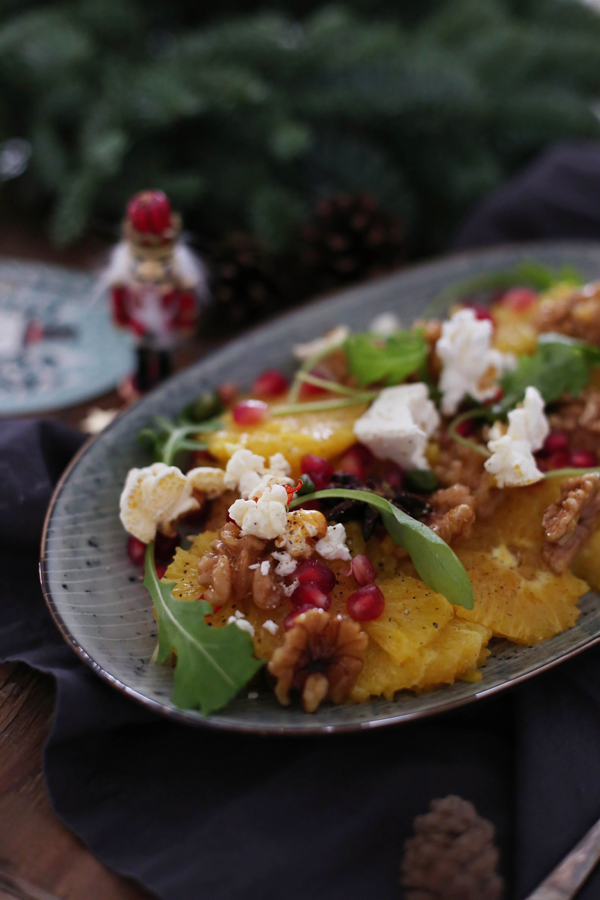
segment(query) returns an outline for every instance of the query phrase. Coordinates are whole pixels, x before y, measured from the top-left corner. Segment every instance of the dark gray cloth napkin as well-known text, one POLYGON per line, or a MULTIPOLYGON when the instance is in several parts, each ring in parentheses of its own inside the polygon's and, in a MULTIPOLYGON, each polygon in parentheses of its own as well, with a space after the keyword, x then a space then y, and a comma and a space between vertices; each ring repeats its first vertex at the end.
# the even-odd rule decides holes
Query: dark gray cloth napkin
MULTIPOLYGON (((38 583, 37 560, 43 518, 55 481, 82 439, 74 432, 52 422, 6 421, 0 424, 0 659, 19 659, 56 676, 59 702, 45 754, 46 778, 56 811, 107 865, 140 881, 165 900, 307 900, 399 899, 398 873, 403 841, 409 836, 414 816, 427 810, 430 799, 455 793, 474 802, 479 813, 495 822, 508 887, 506 897, 520 900, 562 858, 600 815, 600 651, 593 650, 500 697, 424 722, 359 734, 308 739, 259 738, 198 730, 165 721, 126 699, 92 675, 64 643, 47 613, 38 583)), ((584 183, 568 177, 578 190, 567 193, 566 233, 577 203, 589 220, 588 236, 600 236, 600 149, 587 145, 549 172, 551 190, 560 197, 556 182, 582 155, 592 176, 584 183), (595 192, 595 215, 590 216, 589 194, 595 192)), ((534 170, 535 191, 526 182, 521 188, 529 218, 540 189, 534 170)), ((580 896, 584 900, 600 897, 600 875, 594 874, 580 896)), ((495 200, 488 209, 489 222, 497 222, 495 200)))

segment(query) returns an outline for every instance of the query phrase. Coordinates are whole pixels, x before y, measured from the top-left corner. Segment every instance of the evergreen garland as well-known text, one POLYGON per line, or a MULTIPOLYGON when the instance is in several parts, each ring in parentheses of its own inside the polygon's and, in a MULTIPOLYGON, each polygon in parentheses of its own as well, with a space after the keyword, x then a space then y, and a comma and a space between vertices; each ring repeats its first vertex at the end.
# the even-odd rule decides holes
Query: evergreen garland
POLYGON ((406 224, 411 254, 438 250, 469 206, 553 140, 600 136, 600 16, 576 0, 469 0, 403 2, 354 0, 353 8, 318 7, 303 19, 294 17, 305 4, 281 0, 281 12, 241 14, 242 0, 219 4, 223 20, 199 22, 194 3, 149 0, 76 0, 52 5, 32 0, 0 0, 0 139, 25 138, 33 147, 26 173, 1 186, 7 200, 48 216, 53 239, 64 244, 77 238, 91 222, 119 222, 129 195, 148 186, 164 188, 190 228, 214 240, 238 229, 258 235, 275 252, 285 251, 320 199, 344 192, 368 191, 406 224))

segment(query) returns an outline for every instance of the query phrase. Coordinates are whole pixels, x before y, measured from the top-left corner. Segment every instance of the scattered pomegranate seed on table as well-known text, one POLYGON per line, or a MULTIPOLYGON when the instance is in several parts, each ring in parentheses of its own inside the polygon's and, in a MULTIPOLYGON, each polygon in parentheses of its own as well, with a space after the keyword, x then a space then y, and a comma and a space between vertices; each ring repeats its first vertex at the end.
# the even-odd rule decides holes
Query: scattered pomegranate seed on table
POLYGON ((292 603, 296 606, 302 606, 307 605, 312 608, 316 607, 327 611, 331 605, 331 598, 329 594, 324 592, 317 584, 311 583, 300 583, 291 596, 292 603))
POLYGON ((324 458, 311 454, 305 454, 301 460, 301 473, 309 476, 315 485, 316 490, 322 490, 328 485, 334 472, 332 465, 324 458))
POLYGON ((233 420, 237 425, 246 426, 252 426, 262 424, 268 417, 269 412, 267 404, 260 400, 245 400, 240 402, 234 407, 233 414, 233 420))
POLYGON ((352 618, 357 621, 371 621, 377 619, 383 612, 385 605, 385 599, 383 594, 379 587, 373 584, 370 584, 360 588, 349 597, 347 601, 347 611, 352 618))
POLYGON ((288 389, 289 384, 287 379, 282 373, 275 369, 268 369, 261 374, 255 381, 251 392, 260 398, 267 399, 276 397, 285 393, 288 389))
POLYGON ((521 287, 508 290, 501 298, 501 303, 505 306, 516 312, 521 312, 531 307, 536 302, 537 298, 536 292, 528 288, 521 287))
POLYGON ((375 580, 376 576, 376 572, 373 564, 370 558, 365 555, 358 555, 352 559, 350 567, 352 574, 359 585, 364 586, 372 584, 375 580))
POLYGON ((295 571, 293 577, 298 579, 301 584, 314 584, 322 591, 328 593, 332 591, 336 583, 335 573, 319 560, 312 558, 302 562, 295 571))

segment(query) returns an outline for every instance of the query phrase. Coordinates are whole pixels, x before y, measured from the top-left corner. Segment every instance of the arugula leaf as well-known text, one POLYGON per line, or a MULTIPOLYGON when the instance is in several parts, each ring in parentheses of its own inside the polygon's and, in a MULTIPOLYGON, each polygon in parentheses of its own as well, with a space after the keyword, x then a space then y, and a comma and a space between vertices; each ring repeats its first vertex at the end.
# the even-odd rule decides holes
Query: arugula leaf
POLYGON ((589 367, 600 365, 600 350, 594 346, 558 334, 548 333, 540 337, 535 353, 530 356, 519 356, 516 368, 505 373, 500 382, 503 393, 502 401, 491 409, 494 414, 506 413, 522 400, 527 386, 534 386, 539 390, 546 404, 553 402, 565 391, 576 397, 588 383, 590 378, 589 367))
POLYGON ((427 346, 421 329, 413 331, 399 331, 386 340, 384 344, 372 335, 360 334, 350 336, 344 346, 350 373, 355 376, 360 386, 384 381, 387 385, 398 384, 415 371, 424 366, 427 358, 427 346))
POLYGON ((173 703, 181 709, 198 708, 206 715, 226 705, 264 664, 264 660, 258 660, 253 656, 254 648, 251 636, 233 623, 219 628, 209 626, 205 621, 205 616, 213 612, 211 604, 204 600, 194 601, 178 601, 172 596, 173 585, 159 581, 154 562, 154 541, 146 548, 144 585, 152 596, 158 620, 158 664, 165 663, 174 649, 177 655, 174 679, 173 703))
POLYGON ((156 416, 155 421, 155 429, 149 428, 141 430, 138 434, 138 440, 152 449, 155 460, 171 466, 176 455, 183 450, 194 451, 205 449, 207 444, 193 439, 193 436, 215 431, 222 427, 221 419, 212 419, 198 423, 189 422, 175 423, 163 416, 156 416))
POLYGON ((290 502, 290 509, 312 499, 342 498, 360 501, 371 505, 380 512, 384 525, 395 542, 407 550, 418 573, 426 585, 445 596, 453 604, 472 610, 474 603, 473 591, 467 574, 461 562, 449 546, 443 540, 424 524, 414 519, 383 498, 370 492, 347 489, 326 489, 290 502))

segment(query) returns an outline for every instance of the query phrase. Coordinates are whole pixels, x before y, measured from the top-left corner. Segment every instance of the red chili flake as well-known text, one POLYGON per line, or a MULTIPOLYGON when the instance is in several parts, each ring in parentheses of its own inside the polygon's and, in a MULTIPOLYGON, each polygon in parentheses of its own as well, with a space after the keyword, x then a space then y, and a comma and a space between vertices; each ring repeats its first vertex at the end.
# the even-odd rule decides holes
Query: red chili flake
POLYGON ((285 486, 285 489, 287 493, 288 497, 287 502, 286 500, 286 505, 289 505, 294 496, 295 493, 303 486, 303 482, 299 479, 295 487, 285 486))

